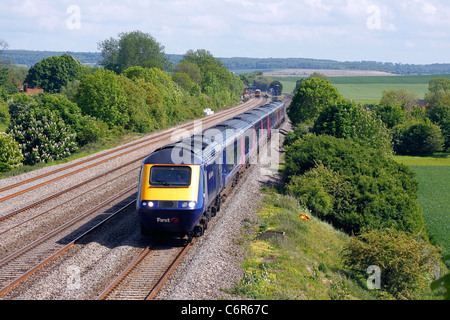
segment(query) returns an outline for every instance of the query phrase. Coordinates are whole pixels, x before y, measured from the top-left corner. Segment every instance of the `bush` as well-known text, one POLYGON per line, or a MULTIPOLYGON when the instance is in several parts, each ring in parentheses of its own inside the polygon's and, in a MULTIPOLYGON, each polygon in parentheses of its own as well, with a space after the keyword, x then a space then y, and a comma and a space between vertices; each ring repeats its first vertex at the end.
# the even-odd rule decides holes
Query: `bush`
POLYGON ((430 120, 426 119, 425 121, 411 121, 393 128, 393 133, 394 151, 399 154, 404 155, 430 155, 436 152, 442 151, 444 143, 444 141, 441 130, 437 125, 433 124, 430 120))
POLYGON ((360 105, 347 101, 342 101, 335 104, 329 105, 322 110, 314 124, 312 132, 319 134, 326 134, 334 136, 338 138, 351 138, 367 146, 376 148, 387 154, 393 153, 391 144, 392 138, 390 133, 380 118, 372 111, 360 105))
POLYGON ((381 269, 381 283, 382 289, 388 292, 398 299, 409 299, 414 298, 416 293, 417 294, 428 288, 433 276, 433 272, 439 260, 439 256, 438 249, 430 244, 419 239, 415 239, 412 235, 402 232, 396 231, 389 229, 382 230, 374 230, 356 237, 352 237, 348 244, 344 250, 343 259, 344 263, 351 270, 363 278, 367 278, 367 268, 372 265, 377 266, 381 269))
POLYGON ((391 104, 386 104, 388 105, 381 105, 376 108, 376 113, 380 116, 382 121, 385 123, 388 128, 392 128, 397 125, 400 124, 404 123, 406 120, 406 114, 405 112, 400 106, 391 104))
POLYGON ((343 99, 337 90, 329 81, 315 77, 313 77, 303 81, 295 93, 287 113, 294 126, 302 122, 313 123, 323 109, 328 106, 340 101, 343 99))
POLYGON ((427 110, 427 116, 433 123, 438 125, 441 129, 443 137, 445 141, 445 147, 444 145, 445 150, 450 150, 450 105, 439 104, 434 106, 433 106, 427 110))
POLYGON ((10 115, 7 104, 0 100, 0 124, 9 124, 11 118, 10 115))
POLYGON ((414 177, 412 170, 375 150, 366 148, 350 139, 340 139, 325 135, 318 136, 307 134, 286 149, 285 162, 282 172, 287 185, 286 190, 293 194, 311 210, 321 217, 331 222, 337 227, 349 233, 359 233, 374 229, 387 227, 416 234, 424 227, 424 223, 421 211, 417 201, 417 192, 418 184, 414 177))
POLYGON ((114 73, 114 72, 106 70, 100 70, 82 80, 76 97, 77 104, 85 115, 89 115, 107 123, 110 128, 117 126, 124 127, 129 121, 129 115, 127 112, 127 103, 126 94, 119 76, 114 73))
POLYGON ((23 157, 19 144, 14 140, 12 136, 4 133, 0 133, 0 173, 3 173, 19 167, 22 165, 23 157))
POLYGON ((31 165, 41 162, 48 162, 52 160, 60 159, 68 156, 78 149, 76 142, 76 135, 64 122, 57 112, 42 108, 34 108, 13 120, 8 129, 8 133, 12 134, 21 147, 24 158, 24 164, 31 165))

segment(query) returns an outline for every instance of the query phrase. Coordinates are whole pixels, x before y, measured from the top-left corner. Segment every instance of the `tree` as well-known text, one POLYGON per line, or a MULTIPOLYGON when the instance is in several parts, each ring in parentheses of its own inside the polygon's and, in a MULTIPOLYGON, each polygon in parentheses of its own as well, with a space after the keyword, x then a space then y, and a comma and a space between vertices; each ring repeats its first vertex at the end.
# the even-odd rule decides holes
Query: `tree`
POLYGON ((394 151, 399 154, 406 155, 430 155, 436 152, 441 151, 444 144, 444 141, 440 127, 432 123, 428 118, 423 121, 419 121, 413 120, 397 126, 393 128, 394 151))
POLYGON ((288 111, 288 115, 293 125, 303 122, 313 123, 323 109, 327 106, 343 100, 343 98, 335 87, 328 81, 315 77, 303 81, 294 96, 288 111))
POLYGON ((428 91, 425 96, 425 100, 432 106, 439 104, 450 105, 450 79, 437 79, 432 79, 429 83, 429 87, 428 91))
POLYGON ((191 80, 195 83, 200 85, 201 83, 201 72, 198 66, 195 64, 186 60, 183 60, 177 65, 175 69, 175 73, 184 73, 188 75, 191 80))
POLYGON ((296 86, 294 89, 293 93, 295 94, 300 86, 301 86, 302 82, 310 79, 314 77, 324 80, 329 81, 329 78, 326 76, 322 74, 315 72, 314 73, 309 76, 310 77, 302 78, 296 81, 296 86))
POLYGON ((19 167, 22 165, 23 157, 21 150, 18 143, 14 140, 12 136, 4 133, 0 133, 0 173, 3 173, 19 167))
POLYGON ((116 126, 123 127, 129 122, 129 115, 127 111, 127 96, 123 86, 120 76, 109 70, 102 70, 87 76, 81 83, 76 97, 76 101, 83 113, 99 119, 108 124, 111 129, 116 126))
POLYGON ((163 70, 170 69, 171 65, 170 61, 165 55, 164 50, 164 46, 160 45, 150 34, 138 31, 118 33, 119 39, 111 38, 98 43, 98 47, 101 52, 103 59, 100 63, 104 68, 115 72, 119 74, 130 67, 137 66, 150 68, 154 67, 163 70))
POLYGON ((358 234, 365 231, 386 228, 391 228, 417 235, 424 227, 424 222, 420 207, 417 201, 418 184, 414 177, 414 172, 407 166, 399 163, 375 149, 363 146, 350 139, 337 138, 327 135, 316 135, 309 133, 286 148, 285 157, 285 164, 282 172, 288 192, 294 195, 320 217, 332 223, 337 227, 349 233, 358 234))
POLYGON ((450 150, 450 105, 438 104, 426 109, 427 115, 429 119, 440 127, 445 141, 445 150, 450 150))
POLYGON ((202 49, 195 51, 191 50, 187 51, 182 62, 186 61, 195 64, 200 69, 201 75, 201 91, 215 100, 217 107, 223 107, 224 105, 237 102, 245 88, 240 78, 227 70, 224 66, 222 61, 214 57, 209 51, 202 49))
POLYGON ((326 106, 319 115, 314 124, 312 131, 317 134, 326 134, 334 136, 338 138, 351 138, 366 146, 375 148, 387 155, 392 154, 392 148, 391 144, 392 138, 390 132, 380 118, 372 111, 362 106, 349 101, 342 100, 342 101, 326 106))
POLYGON ((44 108, 33 108, 24 114, 20 114, 16 119, 12 120, 7 133, 13 135, 15 139, 21 147, 24 158, 24 164, 31 165, 41 162, 48 162, 52 160, 59 159, 66 157, 79 149, 76 143, 76 135, 69 126, 67 126, 57 112, 44 108))
POLYGON ((387 104, 378 106, 376 109, 376 113, 380 116, 382 121, 385 123, 388 128, 392 128, 397 125, 400 124, 404 123, 406 120, 406 113, 400 106, 389 103, 387 104))
POLYGON ((411 115, 414 106, 418 105, 418 97, 416 93, 410 92, 404 89, 387 89, 382 92, 384 93, 380 102, 380 106, 388 105, 388 104, 400 106, 407 114, 407 115, 411 115))
POLYGON ((87 68, 85 67, 78 61, 70 55, 64 54, 61 56, 55 56, 44 59, 30 68, 26 77, 25 80, 29 87, 37 86, 46 92, 53 93, 59 93, 60 89, 71 81, 80 79, 88 73, 87 68))

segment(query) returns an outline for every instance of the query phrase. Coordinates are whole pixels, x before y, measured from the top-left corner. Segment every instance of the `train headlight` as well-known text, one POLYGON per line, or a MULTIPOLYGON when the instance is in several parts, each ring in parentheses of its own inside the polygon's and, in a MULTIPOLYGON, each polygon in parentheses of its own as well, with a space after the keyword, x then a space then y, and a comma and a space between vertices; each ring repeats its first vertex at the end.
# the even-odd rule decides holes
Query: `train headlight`
POLYGON ((151 201, 148 202, 148 207, 153 207, 154 205, 155 204, 151 201))
POLYGON ((189 207, 190 208, 194 208, 196 203, 192 201, 191 202, 190 201, 188 205, 189 207))
POLYGON ((188 206, 188 202, 183 202, 182 205, 183 209, 184 208, 188 206))

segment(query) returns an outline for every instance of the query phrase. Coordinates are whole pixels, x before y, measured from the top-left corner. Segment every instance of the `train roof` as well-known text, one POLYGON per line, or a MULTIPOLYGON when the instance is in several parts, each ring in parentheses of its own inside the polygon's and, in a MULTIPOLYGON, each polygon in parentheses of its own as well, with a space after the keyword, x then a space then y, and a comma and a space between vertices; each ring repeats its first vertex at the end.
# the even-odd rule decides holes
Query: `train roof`
POLYGON ((218 143, 205 138, 202 134, 189 137, 172 144, 163 147, 156 150, 148 157, 144 160, 144 164, 171 164, 178 165, 182 164, 191 165, 200 165, 206 163, 212 163, 216 159, 216 155, 222 150, 222 146, 218 143))
POLYGON ((193 165, 198 165, 214 162, 218 153, 224 148, 249 129, 256 123, 278 108, 284 106, 284 103, 280 101, 275 101, 270 103, 246 112, 206 130, 199 134, 184 139, 172 144, 164 146, 156 150, 142 162, 145 164, 169 164, 178 165, 182 164, 193 165))

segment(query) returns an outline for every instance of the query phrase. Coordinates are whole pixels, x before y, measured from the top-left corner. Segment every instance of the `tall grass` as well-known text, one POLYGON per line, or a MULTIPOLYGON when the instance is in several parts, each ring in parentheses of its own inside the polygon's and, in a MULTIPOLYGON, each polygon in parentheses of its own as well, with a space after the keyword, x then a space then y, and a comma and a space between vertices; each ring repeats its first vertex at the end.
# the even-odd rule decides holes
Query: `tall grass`
POLYGON ((232 293, 255 299, 312 300, 375 299, 374 295, 354 280, 350 279, 343 269, 340 255, 349 236, 335 229, 330 225, 312 216, 310 221, 301 220, 300 215, 310 213, 301 207, 295 198, 273 192, 269 192, 264 201, 264 207, 259 213, 259 222, 253 225, 257 235, 268 230, 277 230, 285 232, 284 236, 277 235, 264 241, 255 236, 249 240, 248 249, 249 255, 243 265, 244 271, 244 276, 234 289, 232 293))

